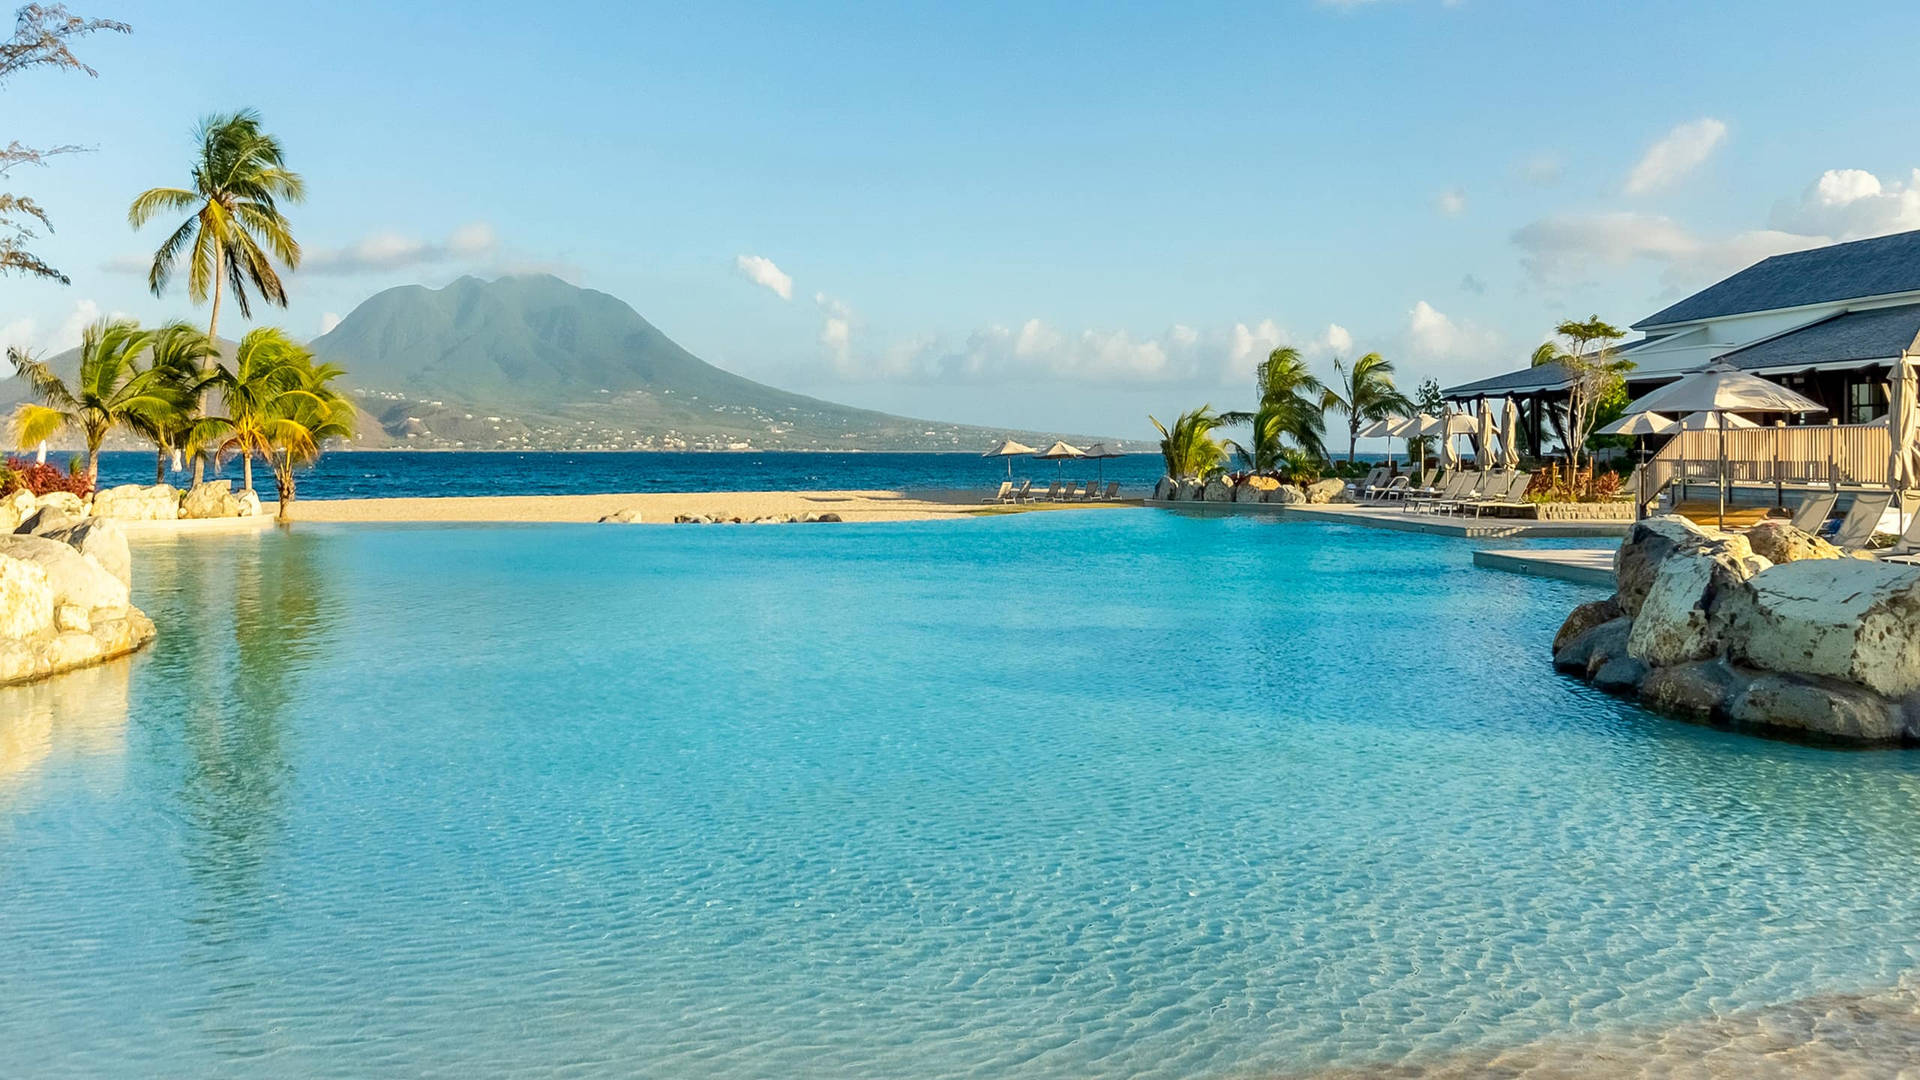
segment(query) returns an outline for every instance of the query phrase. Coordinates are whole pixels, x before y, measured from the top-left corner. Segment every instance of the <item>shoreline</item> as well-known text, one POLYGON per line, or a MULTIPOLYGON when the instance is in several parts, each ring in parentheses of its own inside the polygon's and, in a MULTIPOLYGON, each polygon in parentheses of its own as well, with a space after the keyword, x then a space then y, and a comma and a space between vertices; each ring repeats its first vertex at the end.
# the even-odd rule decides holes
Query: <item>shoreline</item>
MULTIPOLYGON (((380 498, 303 500, 294 502, 289 519, 298 523, 591 523, 623 510, 638 510, 644 524, 671 524, 678 514, 749 519, 774 515, 837 514, 845 522, 949 520, 1015 512, 1115 508, 1139 503, 1038 503, 1016 506, 982 503, 982 491, 815 490, 805 491, 646 492, 642 493, 563 495, 431 496, 380 498)), ((262 512, 270 521, 278 504, 265 503, 262 512)))

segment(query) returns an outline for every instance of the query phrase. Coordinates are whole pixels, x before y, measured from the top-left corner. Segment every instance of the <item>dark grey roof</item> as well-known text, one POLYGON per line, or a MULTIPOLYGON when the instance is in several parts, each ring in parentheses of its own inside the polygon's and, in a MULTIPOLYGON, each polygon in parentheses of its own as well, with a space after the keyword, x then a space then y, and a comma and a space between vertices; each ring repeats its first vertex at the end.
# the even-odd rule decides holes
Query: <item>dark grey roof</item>
MULTIPOLYGON (((1530 367, 1472 382, 1443 389, 1442 396, 1451 399, 1460 399, 1560 389, 1569 382, 1564 365, 1556 362, 1536 367, 1530 367)), ((1628 353, 1640 347, 1662 339, 1661 337, 1647 337, 1615 347, 1615 355, 1628 353)))
POLYGON ((1891 307, 1852 311, 1722 354, 1719 358, 1745 369, 1770 369, 1850 361, 1886 360, 1896 358, 1912 347, 1920 332, 1920 303, 1891 307))
POLYGON ((1636 329, 1759 311, 1880 296, 1920 290, 1920 230, 1773 256, 1633 324, 1636 329))

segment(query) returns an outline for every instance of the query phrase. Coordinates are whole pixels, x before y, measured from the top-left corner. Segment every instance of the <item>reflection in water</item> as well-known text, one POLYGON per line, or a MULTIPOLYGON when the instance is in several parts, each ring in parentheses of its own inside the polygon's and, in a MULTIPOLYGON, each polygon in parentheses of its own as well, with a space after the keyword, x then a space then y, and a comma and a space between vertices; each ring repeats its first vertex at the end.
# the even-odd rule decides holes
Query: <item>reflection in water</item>
MULTIPOLYGON (((25 791, 28 781, 55 755, 83 756, 121 764, 124 757, 129 700, 128 691, 132 659, 122 658, 105 664, 74 671, 40 682, 0 688, 0 797, 25 791)), ((120 773, 117 769, 95 773, 97 783, 116 787, 120 773)))

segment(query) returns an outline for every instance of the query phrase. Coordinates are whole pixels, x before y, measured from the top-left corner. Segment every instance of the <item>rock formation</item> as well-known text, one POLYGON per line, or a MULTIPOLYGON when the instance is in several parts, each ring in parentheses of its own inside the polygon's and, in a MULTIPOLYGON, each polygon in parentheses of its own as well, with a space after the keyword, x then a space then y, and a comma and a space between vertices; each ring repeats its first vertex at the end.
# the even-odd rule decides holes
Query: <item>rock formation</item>
MULTIPOLYGON (((146 644, 154 635, 153 623, 130 603, 131 563, 125 535, 111 519, 87 516, 78 498, 29 497, 26 512, 14 529, 0 536, 0 684, 28 681, 124 655, 146 644)), ((3 503, 17 515, 23 501, 10 497, 3 503)))
POLYGON ((1743 535, 1702 528, 1675 515, 1635 523, 1615 557, 1616 593, 1612 598, 1575 607, 1553 642, 1554 665, 1609 692, 1636 697, 1651 707, 1697 719, 1852 742, 1920 742, 1920 567, 1845 557, 1833 546, 1783 524, 1770 523, 1743 535))

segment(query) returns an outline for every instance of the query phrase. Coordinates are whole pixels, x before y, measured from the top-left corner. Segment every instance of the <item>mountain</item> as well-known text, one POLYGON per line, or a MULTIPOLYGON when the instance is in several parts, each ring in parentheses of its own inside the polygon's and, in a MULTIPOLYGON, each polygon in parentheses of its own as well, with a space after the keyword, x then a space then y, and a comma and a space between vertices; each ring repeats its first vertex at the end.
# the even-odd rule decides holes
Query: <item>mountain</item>
POLYGON ((618 298, 543 275, 505 277, 489 282, 466 276, 439 290, 412 285, 389 289, 369 298, 311 346, 319 359, 338 364, 386 431, 404 445, 485 449, 637 449, 694 448, 958 450, 981 449, 999 438, 1050 439, 1056 436, 912 419, 850 407, 780 390, 721 370, 686 351, 618 298))

